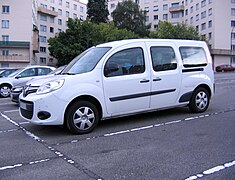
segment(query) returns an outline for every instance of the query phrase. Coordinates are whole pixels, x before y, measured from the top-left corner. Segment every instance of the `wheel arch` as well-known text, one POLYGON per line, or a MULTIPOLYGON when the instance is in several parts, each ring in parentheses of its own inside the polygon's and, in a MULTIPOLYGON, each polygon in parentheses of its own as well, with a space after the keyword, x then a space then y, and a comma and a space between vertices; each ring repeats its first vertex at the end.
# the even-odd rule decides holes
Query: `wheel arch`
POLYGON ((10 87, 11 89, 13 86, 13 85, 9 83, 5 82, 5 83, 0 84, 0 87, 6 85, 10 87))
POLYGON ((103 116, 103 113, 101 104, 100 103, 95 97, 88 95, 81 95, 83 96, 79 96, 75 98, 70 102, 66 108, 64 115, 64 125, 65 123, 65 118, 67 113, 69 109, 75 102, 83 100, 83 101, 87 101, 91 103, 96 106, 97 109, 99 114, 99 118, 100 120, 103 116))
POLYGON ((206 89, 209 95, 209 97, 210 99, 212 95, 211 88, 206 84, 201 84, 197 86, 194 90, 201 87, 202 88, 206 89))

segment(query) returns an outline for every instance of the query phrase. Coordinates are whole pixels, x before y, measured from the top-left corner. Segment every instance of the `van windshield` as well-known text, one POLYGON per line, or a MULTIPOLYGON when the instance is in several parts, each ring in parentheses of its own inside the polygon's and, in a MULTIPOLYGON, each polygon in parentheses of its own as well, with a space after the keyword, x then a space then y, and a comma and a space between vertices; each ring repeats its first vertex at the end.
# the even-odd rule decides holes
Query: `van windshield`
POLYGON ((88 49, 79 55, 70 62, 67 67, 63 70, 62 74, 70 74, 68 75, 79 74, 89 72, 93 70, 100 60, 111 48, 109 47, 93 47, 88 49))

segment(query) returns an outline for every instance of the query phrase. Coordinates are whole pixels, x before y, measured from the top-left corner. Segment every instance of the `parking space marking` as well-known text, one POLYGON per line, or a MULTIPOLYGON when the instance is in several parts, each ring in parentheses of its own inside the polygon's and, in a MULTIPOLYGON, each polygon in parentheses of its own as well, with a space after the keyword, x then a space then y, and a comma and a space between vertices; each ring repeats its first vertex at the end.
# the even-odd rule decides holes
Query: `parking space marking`
POLYGON ((186 180, 193 180, 204 177, 208 175, 210 175, 216 173, 220 171, 231 167, 235 165, 235 160, 233 160, 233 161, 225 163, 226 164, 216 166, 210 169, 206 170, 201 173, 191 176, 185 179, 186 180))
POLYGON ((62 142, 54 144, 52 145, 59 145, 71 143, 77 143, 81 141, 84 141, 99 138, 105 137, 109 137, 119 135, 130 133, 138 131, 146 130, 148 129, 155 128, 163 126, 171 125, 188 121, 191 121, 200 119, 215 115, 216 115, 229 112, 235 111, 235 108, 229 108, 223 111, 215 112, 208 114, 191 117, 186 118, 181 120, 175 120, 164 123, 157 124, 134 128, 132 129, 121 130, 116 132, 107 133, 102 135, 95 136, 81 139, 73 139, 72 141, 66 142, 62 142))
POLYGON ((17 129, 12 129, 0 131, 0 133, 6 133, 15 131, 20 130, 19 128, 17 129))
POLYGON ((16 110, 12 110, 4 111, 4 113, 5 113, 18 112, 20 110, 18 109, 14 109, 16 110))
MULTIPOLYGON (((53 152, 56 156, 58 158, 60 158, 66 162, 70 164, 85 174, 89 177, 93 179, 103 179, 98 175, 96 174, 92 171, 83 166, 83 165, 76 162, 61 152, 57 150, 53 147, 47 144, 44 140, 37 136, 32 133, 16 122, 14 121, 4 114, 0 112, 0 115, 8 121, 15 125, 16 126, 25 133, 31 138, 35 140, 43 145, 48 149, 53 152)), ((24 164, 17 164, 15 165, 0 167, 1 168, 0 170, 3 170, 11 168, 19 167, 23 165, 24 164)), ((42 162, 46 162, 44 161, 39 161, 38 163, 42 162)))

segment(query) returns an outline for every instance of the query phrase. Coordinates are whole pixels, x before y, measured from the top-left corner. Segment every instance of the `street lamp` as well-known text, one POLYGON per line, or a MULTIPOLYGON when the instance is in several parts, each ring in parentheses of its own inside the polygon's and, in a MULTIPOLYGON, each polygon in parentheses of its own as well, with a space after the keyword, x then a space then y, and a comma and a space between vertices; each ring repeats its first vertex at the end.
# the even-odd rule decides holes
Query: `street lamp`
POLYGON ((235 27, 235 26, 232 26, 231 34, 231 38, 230 41, 231 39, 230 43, 231 47, 230 48, 230 65, 232 65, 233 59, 233 49, 234 51, 232 42, 233 38, 233 31, 235 27))

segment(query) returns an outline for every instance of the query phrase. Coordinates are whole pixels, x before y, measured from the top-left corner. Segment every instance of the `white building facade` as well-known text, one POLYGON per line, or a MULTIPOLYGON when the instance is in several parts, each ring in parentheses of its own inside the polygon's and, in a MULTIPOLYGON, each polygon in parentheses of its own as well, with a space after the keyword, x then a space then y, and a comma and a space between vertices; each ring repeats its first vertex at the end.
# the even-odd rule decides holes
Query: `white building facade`
MULTIPOLYGON (((151 30, 157 30, 158 25, 159 21, 168 21, 174 24, 181 23, 185 23, 189 25, 193 26, 197 28, 200 34, 206 37, 209 43, 214 64, 214 67, 221 64, 231 64, 235 65, 235 60, 234 56, 235 46, 235 0, 132 0, 139 5, 141 9, 147 11, 146 20, 147 24, 151 23, 151 30)), ((116 7, 118 3, 125 0, 109 0, 108 6, 110 14, 116 7)))
POLYGON ((64 31, 67 27, 66 21, 70 18, 79 18, 82 20, 86 19, 86 13, 87 11, 86 4, 82 3, 78 0, 22 0, 18 1, 12 0, 1 0, 0 3, 0 24, 1 22, 0 31, 0 67, 18 67, 25 66, 29 64, 56 65, 57 60, 52 58, 49 54, 47 40, 51 37, 55 37, 59 32, 64 31))

